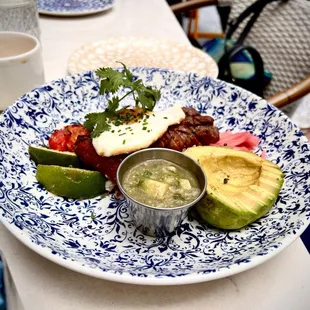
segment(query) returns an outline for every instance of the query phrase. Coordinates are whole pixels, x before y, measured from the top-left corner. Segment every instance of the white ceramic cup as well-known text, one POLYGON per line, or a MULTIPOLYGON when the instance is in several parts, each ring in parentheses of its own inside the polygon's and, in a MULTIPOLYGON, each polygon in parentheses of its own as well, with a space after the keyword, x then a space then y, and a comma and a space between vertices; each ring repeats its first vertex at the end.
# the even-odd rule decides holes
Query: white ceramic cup
POLYGON ((21 96, 36 87, 44 83, 44 71, 41 47, 37 38, 28 34, 17 32, 0 32, 0 111, 5 109, 21 96))

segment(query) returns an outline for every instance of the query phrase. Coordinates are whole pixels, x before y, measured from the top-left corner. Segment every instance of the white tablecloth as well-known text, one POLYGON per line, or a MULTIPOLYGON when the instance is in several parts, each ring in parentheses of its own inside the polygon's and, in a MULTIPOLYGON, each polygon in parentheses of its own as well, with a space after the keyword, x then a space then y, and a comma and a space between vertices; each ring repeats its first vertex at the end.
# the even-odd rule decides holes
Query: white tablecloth
MULTIPOLYGON (((300 238, 273 259, 255 268, 237 275, 215 281, 182 286, 160 287, 141 286, 115 283, 93 278, 68 270, 45 259, 28 249, 16 239, 0 223, 0 247, 3 251, 23 304, 26 310, 47 310, 124 309, 209 309, 216 310, 220 309, 257 310, 291 309, 302 310, 310 309, 310 257, 300 238)), ((164 0, 116 0, 116 4, 112 11, 92 16, 75 18, 62 18, 41 16, 42 42, 46 77, 47 81, 66 75, 67 61, 71 53, 82 44, 112 36, 141 36, 171 39, 183 42, 189 42, 164 0)))

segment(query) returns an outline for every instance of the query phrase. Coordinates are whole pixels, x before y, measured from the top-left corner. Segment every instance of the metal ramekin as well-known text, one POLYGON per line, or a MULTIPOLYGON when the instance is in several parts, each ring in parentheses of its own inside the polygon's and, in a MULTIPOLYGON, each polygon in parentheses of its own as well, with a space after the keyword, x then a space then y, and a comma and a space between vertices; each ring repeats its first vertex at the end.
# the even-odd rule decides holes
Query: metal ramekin
POLYGON ((185 217, 189 209, 194 205, 205 195, 207 182, 206 177, 200 165, 188 156, 180 152, 169 149, 161 148, 149 148, 133 153, 123 160, 117 171, 117 184, 120 190, 123 194, 129 207, 129 211, 137 228, 144 234, 151 236, 160 237, 164 236, 173 232, 185 217), (127 194, 122 185, 124 173, 133 166, 150 159, 163 159, 176 164, 192 172, 198 180, 201 191, 200 195, 193 201, 185 205, 173 208, 160 208, 147 205, 136 200, 127 194))

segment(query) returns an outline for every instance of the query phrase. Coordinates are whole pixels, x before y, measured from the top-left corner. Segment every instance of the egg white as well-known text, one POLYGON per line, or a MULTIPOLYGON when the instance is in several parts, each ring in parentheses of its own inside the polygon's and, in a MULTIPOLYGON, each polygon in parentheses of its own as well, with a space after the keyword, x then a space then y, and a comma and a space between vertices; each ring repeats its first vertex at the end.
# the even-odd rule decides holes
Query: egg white
POLYGON ((148 147, 160 138, 167 130, 169 126, 180 123, 185 118, 185 114, 180 106, 174 106, 161 111, 149 113, 148 119, 145 118, 139 122, 138 122, 116 126, 113 123, 109 131, 105 131, 91 141, 97 153, 102 156, 108 157, 116 155, 130 153, 148 147))

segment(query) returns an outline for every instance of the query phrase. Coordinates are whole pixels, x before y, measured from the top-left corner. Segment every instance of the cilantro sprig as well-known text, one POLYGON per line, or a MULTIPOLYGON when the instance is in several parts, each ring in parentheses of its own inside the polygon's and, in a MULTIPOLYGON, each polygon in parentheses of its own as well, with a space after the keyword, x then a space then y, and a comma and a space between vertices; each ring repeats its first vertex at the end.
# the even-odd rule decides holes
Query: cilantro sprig
POLYGON ((86 121, 83 126, 91 132, 92 137, 98 137, 102 132, 110 130, 112 123, 116 124, 121 124, 124 120, 121 116, 121 114, 128 106, 121 108, 120 103, 123 99, 132 94, 136 107, 142 108, 143 113, 153 110, 157 101, 161 98, 160 90, 144 85, 142 79, 134 79, 134 76, 123 63, 119 62, 123 67, 124 71, 118 71, 109 67, 96 70, 96 74, 100 77, 100 87, 99 92, 101 95, 110 93, 114 94, 121 89, 128 89, 128 91, 121 97, 114 95, 110 100, 109 98, 107 108, 104 112, 90 113, 85 116, 86 121))

